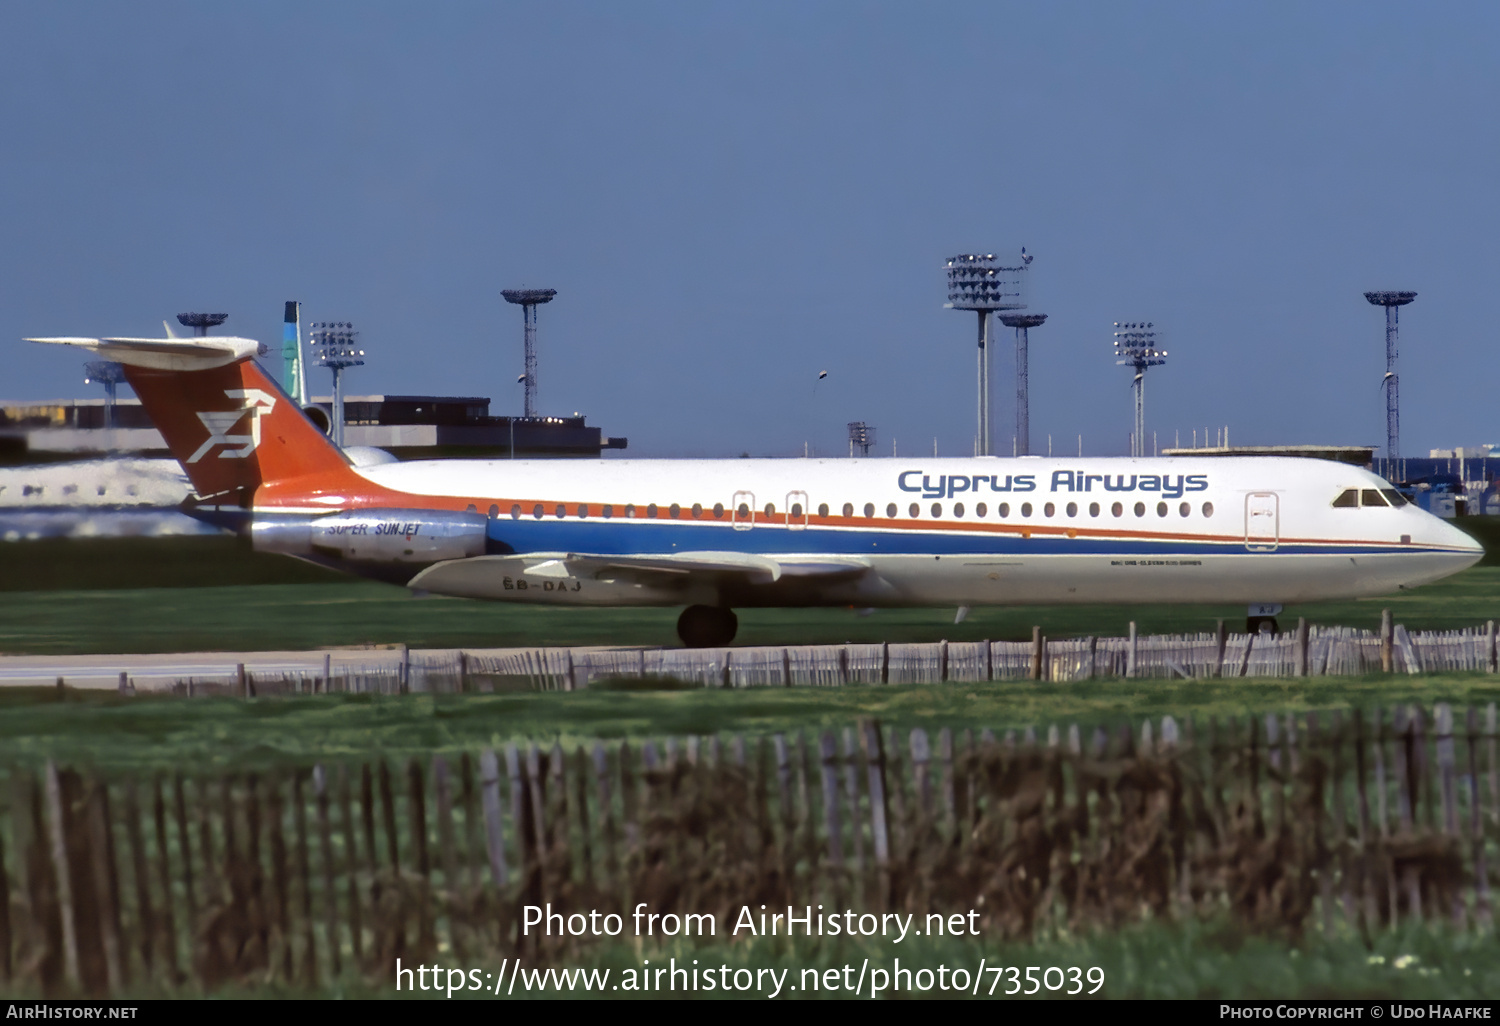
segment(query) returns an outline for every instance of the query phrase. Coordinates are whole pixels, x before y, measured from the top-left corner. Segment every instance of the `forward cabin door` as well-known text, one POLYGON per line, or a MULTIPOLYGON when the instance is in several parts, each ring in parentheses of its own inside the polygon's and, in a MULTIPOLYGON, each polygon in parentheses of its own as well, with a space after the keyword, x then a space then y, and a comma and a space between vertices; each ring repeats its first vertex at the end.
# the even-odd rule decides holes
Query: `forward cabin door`
POLYGON ((1279 508, 1278 495, 1272 491, 1247 494, 1245 510, 1245 542, 1248 552, 1270 552, 1276 550, 1279 542, 1279 508))

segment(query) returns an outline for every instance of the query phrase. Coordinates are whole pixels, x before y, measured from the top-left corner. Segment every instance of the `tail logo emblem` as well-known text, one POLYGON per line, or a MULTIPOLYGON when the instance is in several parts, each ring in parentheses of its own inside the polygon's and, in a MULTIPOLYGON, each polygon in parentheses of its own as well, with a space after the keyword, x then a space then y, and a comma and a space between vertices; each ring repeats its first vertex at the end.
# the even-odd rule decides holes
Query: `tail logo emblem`
POLYGON ((240 400, 242 404, 239 408, 223 411, 198 412, 197 416, 209 432, 209 438, 203 442, 186 462, 192 464, 200 460, 217 446, 224 446, 217 457, 233 459, 249 457, 255 450, 261 441, 260 419, 274 408, 277 400, 274 396, 260 389, 233 389, 224 391, 227 397, 240 400), (248 414, 250 418, 249 434, 229 434, 248 414))

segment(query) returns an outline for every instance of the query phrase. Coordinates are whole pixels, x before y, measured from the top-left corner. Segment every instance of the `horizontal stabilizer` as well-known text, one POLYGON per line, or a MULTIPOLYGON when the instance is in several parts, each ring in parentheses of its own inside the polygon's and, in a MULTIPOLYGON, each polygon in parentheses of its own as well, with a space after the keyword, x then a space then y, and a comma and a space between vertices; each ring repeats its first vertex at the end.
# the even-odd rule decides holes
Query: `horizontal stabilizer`
POLYGON ((187 371, 215 368, 257 355, 262 347, 254 340, 223 336, 207 337, 154 339, 58 337, 25 339, 35 343, 70 345, 90 351, 100 358, 134 366, 165 370, 187 371))

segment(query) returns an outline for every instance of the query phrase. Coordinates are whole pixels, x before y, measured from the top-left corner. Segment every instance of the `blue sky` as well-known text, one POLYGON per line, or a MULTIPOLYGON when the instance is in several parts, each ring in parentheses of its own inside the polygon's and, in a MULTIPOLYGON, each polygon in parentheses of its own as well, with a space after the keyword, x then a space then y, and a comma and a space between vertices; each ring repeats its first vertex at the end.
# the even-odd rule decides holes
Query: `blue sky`
MULTIPOLYGON (((1104 456, 1126 452, 1131 419, 1128 371, 1112 364, 1112 321, 1149 318, 1165 330, 1171 362, 1148 377, 1148 423, 1162 443, 1225 423, 1240 443, 1383 443, 1383 316, 1360 292, 1396 288, 1420 292, 1402 318, 1403 453, 1500 440, 1493 404, 1491 283, 1500 278, 1497 201, 1500 6, 1480 4, 974 3, 265 3, 13 3, 0 6, 0 337, 8 338, 4 398, 89 395, 77 357, 18 342, 34 334, 160 334, 160 321, 186 309, 230 311, 233 332, 276 344, 284 300, 302 300, 305 320, 352 320, 362 331, 370 363, 348 376, 351 392, 488 394, 495 412, 520 412, 521 315, 499 298, 502 287, 555 287, 559 297, 540 313, 540 410, 584 413, 640 456, 843 453, 846 421, 874 423, 882 452, 969 454, 974 436, 973 316, 944 310, 943 259, 956 253, 1033 251, 1031 307, 1050 316, 1031 341, 1032 446, 1104 456)), ((1009 337, 996 374, 997 449, 1010 451, 1009 337)))

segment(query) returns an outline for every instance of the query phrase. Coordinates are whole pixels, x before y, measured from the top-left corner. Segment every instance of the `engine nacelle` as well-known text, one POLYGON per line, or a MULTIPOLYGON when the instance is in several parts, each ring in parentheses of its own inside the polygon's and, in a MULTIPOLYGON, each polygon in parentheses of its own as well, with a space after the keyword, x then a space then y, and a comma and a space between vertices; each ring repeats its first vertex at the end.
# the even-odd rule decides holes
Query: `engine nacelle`
POLYGON ((331 514, 312 518, 277 517, 269 518, 257 517, 251 528, 252 546, 257 550, 304 556, 321 556, 360 562, 424 564, 485 554, 487 518, 483 514, 407 509, 374 509, 331 514))

